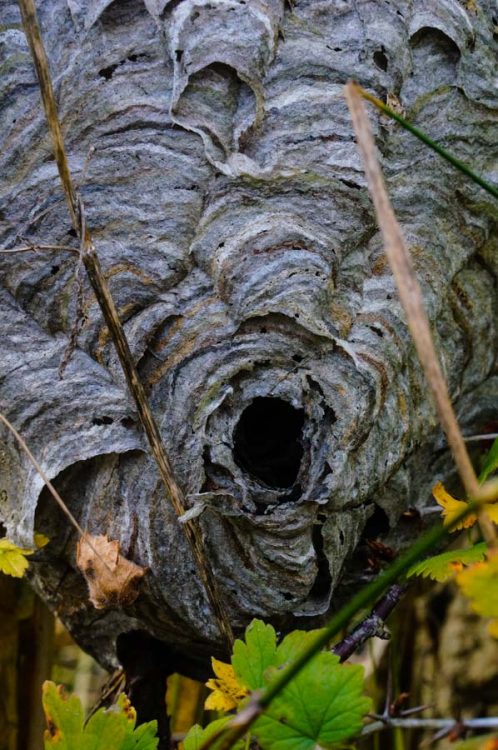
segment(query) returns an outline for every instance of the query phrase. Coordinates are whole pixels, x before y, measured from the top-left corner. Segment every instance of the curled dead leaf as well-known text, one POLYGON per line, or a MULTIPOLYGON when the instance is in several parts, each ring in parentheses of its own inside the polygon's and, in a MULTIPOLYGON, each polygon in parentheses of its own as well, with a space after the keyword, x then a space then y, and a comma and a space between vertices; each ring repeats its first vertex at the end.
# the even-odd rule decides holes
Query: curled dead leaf
POLYGON ((90 600, 96 609, 102 609, 122 605, 131 605, 136 599, 139 593, 139 584, 147 569, 127 559, 120 554, 120 545, 118 541, 109 539, 104 535, 93 536, 87 535, 79 540, 77 547, 77 565, 85 578, 88 586, 90 600))

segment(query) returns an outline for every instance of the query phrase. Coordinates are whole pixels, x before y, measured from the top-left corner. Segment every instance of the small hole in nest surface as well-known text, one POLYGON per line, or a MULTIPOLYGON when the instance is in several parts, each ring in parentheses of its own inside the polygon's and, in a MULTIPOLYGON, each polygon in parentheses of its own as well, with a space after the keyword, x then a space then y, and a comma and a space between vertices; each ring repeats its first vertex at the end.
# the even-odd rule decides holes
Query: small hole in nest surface
POLYGON ((373 57, 374 62, 377 67, 383 71, 387 71, 388 65, 388 59, 383 48, 374 52, 373 57))
POLYGON ((118 67, 118 64, 113 64, 99 70, 98 73, 99 76, 107 81, 112 79, 114 73, 118 67))
POLYGON ((291 487, 297 478, 303 453, 301 438, 304 421, 304 410, 295 408, 288 402, 280 398, 258 397, 243 411, 233 433, 234 446, 233 451, 235 461, 237 465, 270 487, 276 488, 291 487))
POLYGON ((372 514, 368 519, 365 525, 362 537, 365 539, 376 539, 377 537, 386 535, 389 531, 390 527, 389 519, 386 513, 378 504, 374 503, 374 509, 372 514))
POLYGON ((103 417, 94 417, 92 420, 92 424, 96 426, 108 425, 113 424, 113 420, 111 417, 105 416, 101 416, 103 417))

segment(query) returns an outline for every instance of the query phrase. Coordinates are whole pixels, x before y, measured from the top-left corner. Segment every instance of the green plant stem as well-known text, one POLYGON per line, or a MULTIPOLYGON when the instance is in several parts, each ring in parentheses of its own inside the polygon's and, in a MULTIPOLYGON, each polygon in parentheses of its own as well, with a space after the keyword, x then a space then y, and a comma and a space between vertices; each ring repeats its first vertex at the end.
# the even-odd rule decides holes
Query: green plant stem
MULTIPOLYGON (((358 86, 350 82, 345 86, 345 95, 351 115, 360 153, 363 160, 368 186, 383 239, 384 247, 397 287, 399 298, 407 318, 407 322, 426 381, 435 403, 439 420, 444 431, 457 468, 468 497, 480 497, 479 484, 474 470, 453 409, 447 385, 436 349, 420 286, 411 255, 396 217, 387 192, 382 172, 377 157, 374 140, 369 121, 358 86)), ((485 539, 489 546, 498 546, 498 539, 492 523, 485 513, 479 515, 479 523, 485 539)))
POLYGON ((454 521, 451 525, 446 526, 438 525, 432 528, 427 532, 403 555, 373 581, 361 590, 334 616, 320 633, 316 637, 279 676, 265 691, 260 697, 258 702, 262 708, 266 708, 300 670, 304 667, 306 663, 346 626, 357 613, 364 609, 380 596, 389 586, 397 581, 414 562, 444 539, 454 527, 470 513, 477 510, 480 503, 475 501, 470 503, 454 521))
POLYGON ((416 127, 412 125, 400 115, 390 108, 379 99, 365 90, 360 85, 355 84, 355 88, 360 95, 389 117, 397 122, 405 129, 434 151, 453 166, 468 177, 495 198, 498 198, 498 188, 485 180, 473 171, 472 169, 433 140, 425 133, 416 127))
POLYGON ((359 613, 374 602, 389 586, 399 580, 404 573, 419 559, 446 538, 453 529, 469 514, 477 512, 483 501, 473 499, 447 526, 437 525, 422 535, 408 551, 394 562, 374 580, 355 595, 329 622, 310 643, 279 675, 264 691, 254 694, 252 699, 242 711, 231 720, 220 736, 216 736, 202 744, 199 750, 206 750, 216 743, 217 750, 229 750, 248 730, 253 723, 309 661, 359 613))

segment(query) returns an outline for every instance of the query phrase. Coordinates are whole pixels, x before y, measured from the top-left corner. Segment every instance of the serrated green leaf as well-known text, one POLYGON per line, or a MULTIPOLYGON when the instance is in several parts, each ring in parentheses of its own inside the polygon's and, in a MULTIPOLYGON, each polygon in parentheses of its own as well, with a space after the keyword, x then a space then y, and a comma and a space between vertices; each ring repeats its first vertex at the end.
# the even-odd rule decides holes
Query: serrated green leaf
POLYGON ((288 634, 277 647, 275 665, 282 666, 294 659, 300 650, 302 650, 323 631, 319 630, 305 631, 295 630, 288 634))
POLYGON ((107 748, 126 750, 134 747, 134 743, 130 744, 131 737, 136 721, 136 714, 124 695, 120 695, 117 704, 112 706, 108 710, 100 709, 90 718, 84 729, 82 749, 87 750, 103 750, 107 748))
POLYGON ((122 749, 129 734, 128 727, 115 715, 109 711, 98 710, 91 718, 83 733, 81 744, 77 746, 79 750, 113 750, 122 749))
POLYGON ((156 750, 158 744, 157 731, 157 721, 150 721, 137 727, 129 738, 130 744, 125 744, 122 750, 156 750))
MULTIPOLYGON (((202 744, 218 733, 227 723, 232 717, 227 716, 213 721, 204 728, 199 725, 194 725, 188 732, 181 746, 182 750, 199 750, 202 744)), ((241 750, 245 744, 243 740, 238 740, 233 747, 236 750, 241 750)))
POLYGON ((483 467, 479 475, 478 480, 480 484, 484 483, 488 478, 491 474, 498 470, 498 438, 496 438, 493 443, 490 449, 486 455, 484 461, 483 467))
POLYGON ((414 565, 408 570, 407 575, 409 577, 416 575, 424 577, 428 577, 439 582, 443 582, 449 579, 456 571, 454 566, 468 565, 472 563, 484 560, 487 550, 487 546, 485 542, 481 542, 468 549, 448 551, 426 559, 414 565))
POLYGON ((102 708, 94 714, 85 727, 83 710, 79 698, 65 695, 53 682, 46 681, 43 686, 42 693, 43 706, 48 727, 45 733, 45 750, 119 750, 156 750, 158 742, 157 734, 157 723, 153 721, 142 725, 135 730, 136 714, 125 695, 119 696, 117 704, 106 710, 102 708))
POLYGON ((238 680, 246 687, 251 690, 256 690, 264 686, 264 673, 271 666, 275 665, 277 652, 275 628, 259 620, 253 620, 246 630, 244 641, 235 640, 231 662, 238 680))
MULTIPOLYGON (((204 729, 198 724, 193 725, 187 733, 183 741, 180 746, 181 750, 198 750, 202 744, 205 732, 211 724, 215 724, 213 722, 204 729)), ((225 724, 229 717, 217 721, 222 721, 221 727, 225 724)))
MULTIPOLYGON (((363 669, 360 665, 340 664, 338 657, 329 652, 322 652, 313 658, 270 705, 266 714, 260 717, 254 725, 253 731, 263 750, 312 750, 316 747, 331 748, 340 746, 359 733, 363 725, 363 716, 371 709, 371 700, 363 695, 364 686, 363 669)), ((266 678, 271 681, 271 673, 266 678)))
POLYGON ((61 687, 56 687, 55 683, 46 680, 42 687, 42 700, 47 726, 45 733, 45 750, 49 750, 54 747, 58 750, 73 750, 81 747, 81 740, 83 729, 84 714, 79 697, 64 694, 61 687))

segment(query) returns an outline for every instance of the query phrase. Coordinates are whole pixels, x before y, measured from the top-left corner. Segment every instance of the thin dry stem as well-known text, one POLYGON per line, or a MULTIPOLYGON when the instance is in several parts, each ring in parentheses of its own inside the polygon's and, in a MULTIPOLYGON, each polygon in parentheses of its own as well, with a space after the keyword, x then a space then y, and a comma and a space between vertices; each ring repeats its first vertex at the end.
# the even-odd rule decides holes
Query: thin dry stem
POLYGON ((487 433, 485 434, 481 434, 469 436, 464 436, 465 442, 470 442, 493 441, 498 437, 498 433, 487 433))
POLYGON ((373 733, 394 727, 405 729, 451 729, 459 726, 463 729, 494 729, 498 728, 498 717, 486 717, 470 719, 460 722, 452 718, 420 718, 390 717, 381 717, 378 720, 366 725, 361 732, 361 736, 369 735, 373 733))
MULTIPOLYGON (((74 228, 80 240, 80 252, 87 273, 119 357, 131 393, 135 401, 141 422, 147 437, 169 500, 177 516, 183 515, 186 510, 183 494, 174 477, 169 459, 137 370, 106 279, 102 271, 94 244, 86 224, 83 204, 74 189, 67 161, 48 64, 33 0, 19 0, 24 28, 31 50, 38 76, 42 99, 53 143, 55 157, 74 228)), ((195 562, 221 633, 230 651, 234 640, 230 622, 222 601, 213 571, 204 550, 201 529, 194 519, 182 525, 185 535, 192 550, 195 562)))
POLYGON ((63 138, 58 117, 57 105, 55 100, 48 62, 37 18, 36 8, 33 0, 19 0, 19 4, 24 28, 35 66, 39 83, 42 100, 49 127, 50 134, 53 142, 54 153, 59 173, 63 186, 74 230, 78 229, 75 193, 72 182, 65 151, 63 138))
POLYGON ((63 500, 37 460, 32 453, 22 437, 7 418, 0 412, 0 420, 9 430, 14 436, 32 463, 47 487, 52 496, 63 512, 77 531, 81 537, 112 575, 112 571, 91 542, 88 535, 82 528, 63 500))
POLYGON ((0 249, 0 254, 17 254, 29 252, 55 252, 59 251, 64 252, 70 252, 79 254, 79 249, 71 246, 63 245, 39 244, 34 243, 5 249, 0 249))
MULTIPOLYGON (((376 149, 367 114, 362 99, 360 87, 350 81, 345 88, 345 92, 359 146, 363 159, 368 185, 383 238, 385 251, 395 279, 401 303, 405 311, 409 328, 431 392, 435 402, 439 418, 468 497, 478 499, 481 495, 481 488, 469 457, 449 396, 446 382, 442 373, 423 302, 421 290, 416 276, 411 257, 389 199, 376 153, 376 149)), ((483 535, 490 546, 497 546, 497 537, 493 524, 481 509, 479 513, 479 521, 483 535)))

